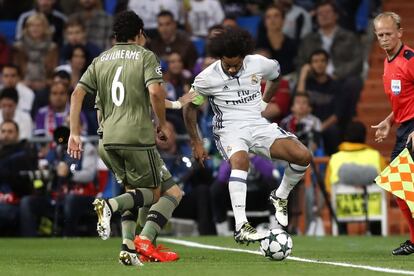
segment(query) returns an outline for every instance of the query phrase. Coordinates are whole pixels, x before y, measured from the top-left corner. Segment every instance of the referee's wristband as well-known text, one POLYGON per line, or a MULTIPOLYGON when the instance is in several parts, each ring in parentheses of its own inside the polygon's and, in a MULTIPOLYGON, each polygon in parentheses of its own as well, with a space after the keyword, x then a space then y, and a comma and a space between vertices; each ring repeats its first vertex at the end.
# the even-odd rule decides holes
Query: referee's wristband
POLYGON ((266 108, 267 107, 268 103, 264 102, 266 101, 261 100, 261 111, 264 111, 266 108))
POLYGON ((180 109, 182 108, 182 104, 178 101, 172 101, 174 102, 170 102, 172 103, 172 107, 170 108, 175 109, 180 109))

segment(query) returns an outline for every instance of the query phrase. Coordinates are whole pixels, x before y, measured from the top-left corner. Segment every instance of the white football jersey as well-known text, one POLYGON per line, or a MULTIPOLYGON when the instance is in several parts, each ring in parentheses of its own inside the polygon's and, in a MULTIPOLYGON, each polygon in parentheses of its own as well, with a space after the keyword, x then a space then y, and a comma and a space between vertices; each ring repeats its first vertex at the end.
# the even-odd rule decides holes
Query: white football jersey
POLYGON ((208 98, 210 104, 214 113, 213 123, 214 129, 220 129, 227 126, 242 123, 255 121, 261 119, 261 100, 262 98, 260 84, 262 79, 267 80, 274 80, 280 76, 280 66, 278 61, 266 58, 260 55, 249 55, 244 58, 243 65, 237 75, 233 77, 228 75, 223 71, 220 60, 216 61, 204 70, 196 77, 192 86, 196 92, 208 98))

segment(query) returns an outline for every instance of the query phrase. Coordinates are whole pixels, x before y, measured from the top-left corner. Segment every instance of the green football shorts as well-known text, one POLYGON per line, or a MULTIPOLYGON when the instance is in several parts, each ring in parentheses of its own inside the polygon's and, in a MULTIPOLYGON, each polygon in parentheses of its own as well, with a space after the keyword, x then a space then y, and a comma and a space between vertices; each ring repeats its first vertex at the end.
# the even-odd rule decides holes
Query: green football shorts
POLYGON ((105 150, 100 142, 98 149, 100 156, 107 167, 114 173, 118 183, 124 186, 126 190, 141 188, 156 188, 162 185, 162 190, 167 190, 174 185, 172 177, 156 149, 141 150, 121 149, 113 149, 105 150))

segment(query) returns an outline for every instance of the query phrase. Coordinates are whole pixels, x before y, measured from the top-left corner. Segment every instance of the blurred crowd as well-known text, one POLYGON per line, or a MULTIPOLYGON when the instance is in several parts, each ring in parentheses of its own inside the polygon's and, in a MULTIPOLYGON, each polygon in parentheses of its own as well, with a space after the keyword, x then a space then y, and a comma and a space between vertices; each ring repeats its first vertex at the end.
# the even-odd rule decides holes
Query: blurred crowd
MULTIPOLYGON (((82 160, 73 160, 67 155, 62 141, 68 121, 70 95, 83 73, 94 58, 113 45, 112 22, 114 14, 125 9, 133 10, 143 19, 148 40, 146 46, 160 58, 164 76, 167 99, 174 101, 190 90, 193 77, 216 60, 208 51, 208 38, 221 28, 238 26, 249 30, 256 41, 256 54, 279 60, 282 77, 277 93, 262 115, 270 121, 279 123, 285 130, 293 133, 318 156, 335 154, 343 141, 348 125, 356 115, 356 107, 362 89, 367 68, 367 52, 370 20, 380 9, 381 1, 349 0, 262 0, 258 1, 208 0, 115 0, 111 1, 91 0, 0 1, 0 21, 15 22, 15 37, 11 39, 0 33, 0 235, 21 235, 25 236, 52 235, 71 236, 94 233, 95 221, 91 207, 92 200, 106 191, 116 194, 111 175, 101 171, 94 138, 98 127, 94 99, 88 97, 82 109, 83 134, 86 138, 82 160)), ((231 209, 227 189, 230 172, 228 163, 221 160, 213 142, 211 126, 213 111, 207 105, 200 111, 199 124, 205 146, 212 157, 205 168, 198 167, 192 160, 181 110, 167 110, 167 118, 174 136, 167 141, 157 141, 158 148, 167 166, 185 191, 185 196, 173 216, 193 219, 197 222, 199 234, 228 234, 226 209, 231 209)), ((255 209, 272 211, 267 199, 268 192, 277 186, 285 164, 251 155, 251 167, 248 180, 248 206, 255 209)), ((300 184, 291 201, 293 222, 290 230, 293 234, 298 230, 294 218, 302 211, 294 206, 304 192, 300 184)))

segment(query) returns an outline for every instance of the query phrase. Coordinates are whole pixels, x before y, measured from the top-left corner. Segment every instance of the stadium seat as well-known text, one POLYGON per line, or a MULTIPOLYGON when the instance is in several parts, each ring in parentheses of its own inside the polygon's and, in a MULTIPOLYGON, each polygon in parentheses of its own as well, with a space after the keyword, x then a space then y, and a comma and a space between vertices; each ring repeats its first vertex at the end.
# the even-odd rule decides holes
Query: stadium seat
POLYGON ((199 57, 204 57, 205 47, 205 40, 202 38, 192 38, 192 41, 194 45, 195 46, 199 57))
POLYGON ((0 20, 0 34, 4 35, 7 39, 8 43, 11 44, 14 42, 15 38, 16 27, 17 21, 9 20, 0 20))
POLYGON ((257 38, 257 29, 259 24, 261 20, 261 17, 259 16, 245 16, 241 17, 238 17, 237 20, 238 25, 242 28, 248 31, 254 37, 252 38, 257 38))

